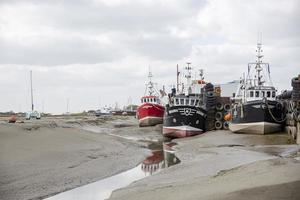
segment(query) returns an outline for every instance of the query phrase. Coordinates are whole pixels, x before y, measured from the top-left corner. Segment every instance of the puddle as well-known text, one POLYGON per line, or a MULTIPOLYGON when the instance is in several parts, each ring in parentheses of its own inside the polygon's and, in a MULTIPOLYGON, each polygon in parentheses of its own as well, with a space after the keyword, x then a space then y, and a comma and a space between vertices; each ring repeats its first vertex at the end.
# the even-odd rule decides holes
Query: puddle
POLYGON ((136 167, 129 170, 107 178, 103 179, 99 181, 76 188, 56 195, 48 198, 45 200, 103 200, 109 198, 111 194, 114 190, 122 188, 127 186, 133 182, 154 174, 162 170, 162 169, 179 163, 180 161, 175 155, 175 151, 171 148, 177 143, 167 142, 165 143, 153 143, 148 147, 152 154, 146 158, 141 164, 136 167))
POLYGON ((176 164, 180 163, 180 160, 175 156, 175 152, 172 148, 176 143, 169 142, 165 142, 163 143, 154 143, 150 145, 149 144, 149 149, 151 149, 152 153, 152 155, 148 156, 142 163, 141 169, 146 173, 148 173, 151 175, 160 171, 164 168, 166 168, 176 164))
POLYGON ((48 198, 45 200, 103 200, 109 198, 112 192, 113 191, 117 189, 125 187, 131 183, 135 181, 143 178, 149 176, 146 172, 145 174, 141 169, 141 164, 136 167, 127 171, 121 173, 101 180, 90 184, 73 189, 59 194, 48 198))

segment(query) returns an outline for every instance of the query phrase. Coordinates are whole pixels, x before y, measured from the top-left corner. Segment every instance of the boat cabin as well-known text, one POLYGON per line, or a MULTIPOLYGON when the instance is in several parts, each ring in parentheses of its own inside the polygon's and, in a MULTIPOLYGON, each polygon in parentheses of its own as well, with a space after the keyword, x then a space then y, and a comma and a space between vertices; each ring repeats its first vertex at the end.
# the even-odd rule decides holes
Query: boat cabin
POLYGON ((273 87, 251 87, 253 88, 248 88, 246 94, 247 101, 261 100, 261 99, 265 98, 269 100, 275 100, 276 96, 276 89, 273 87))
POLYGON ((141 98, 141 102, 142 104, 145 103, 149 103, 160 104, 160 99, 156 96, 145 96, 141 98))
POLYGON ((190 97, 184 96, 177 96, 173 98, 173 103, 172 101, 173 106, 194 106, 198 107, 202 104, 201 103, 200 99, 194 96, 188 96, 190 97))

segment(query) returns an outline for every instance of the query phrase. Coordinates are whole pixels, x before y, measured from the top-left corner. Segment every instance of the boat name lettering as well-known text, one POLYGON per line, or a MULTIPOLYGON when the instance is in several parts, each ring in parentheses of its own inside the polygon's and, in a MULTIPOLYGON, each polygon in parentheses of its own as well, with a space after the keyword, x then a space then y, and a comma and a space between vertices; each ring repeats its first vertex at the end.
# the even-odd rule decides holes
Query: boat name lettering
POLYGON ((170 110, 169 113, 175 113, 179 111, 176 109, 172 109, 174 110, 170 110))

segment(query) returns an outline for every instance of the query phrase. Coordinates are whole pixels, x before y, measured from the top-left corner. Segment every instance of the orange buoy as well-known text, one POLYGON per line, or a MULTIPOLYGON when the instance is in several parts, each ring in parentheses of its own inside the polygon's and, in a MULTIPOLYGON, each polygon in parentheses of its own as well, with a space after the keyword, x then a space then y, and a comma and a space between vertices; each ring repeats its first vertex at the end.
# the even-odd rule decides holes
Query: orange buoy
POLYGON ((231 113, 227 113, 224 117, 225 122, 226 121, 230 121, 232 118, 231 113))
POLYGON ((12 115, 9 119, 9 123, 14 123, 18 120, 17 119, 16 115, 12 115))

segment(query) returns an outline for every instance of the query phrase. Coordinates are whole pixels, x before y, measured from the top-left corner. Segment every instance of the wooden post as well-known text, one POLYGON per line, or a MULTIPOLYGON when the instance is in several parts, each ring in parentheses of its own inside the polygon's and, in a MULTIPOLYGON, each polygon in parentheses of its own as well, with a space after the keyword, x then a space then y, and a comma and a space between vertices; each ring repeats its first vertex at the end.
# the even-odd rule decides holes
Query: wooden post
POLYGON ((299 144, 300 144, 300 123, 298 120, 297 125, 297 131, 296 135, 297 135, 296 143, 299 144))

